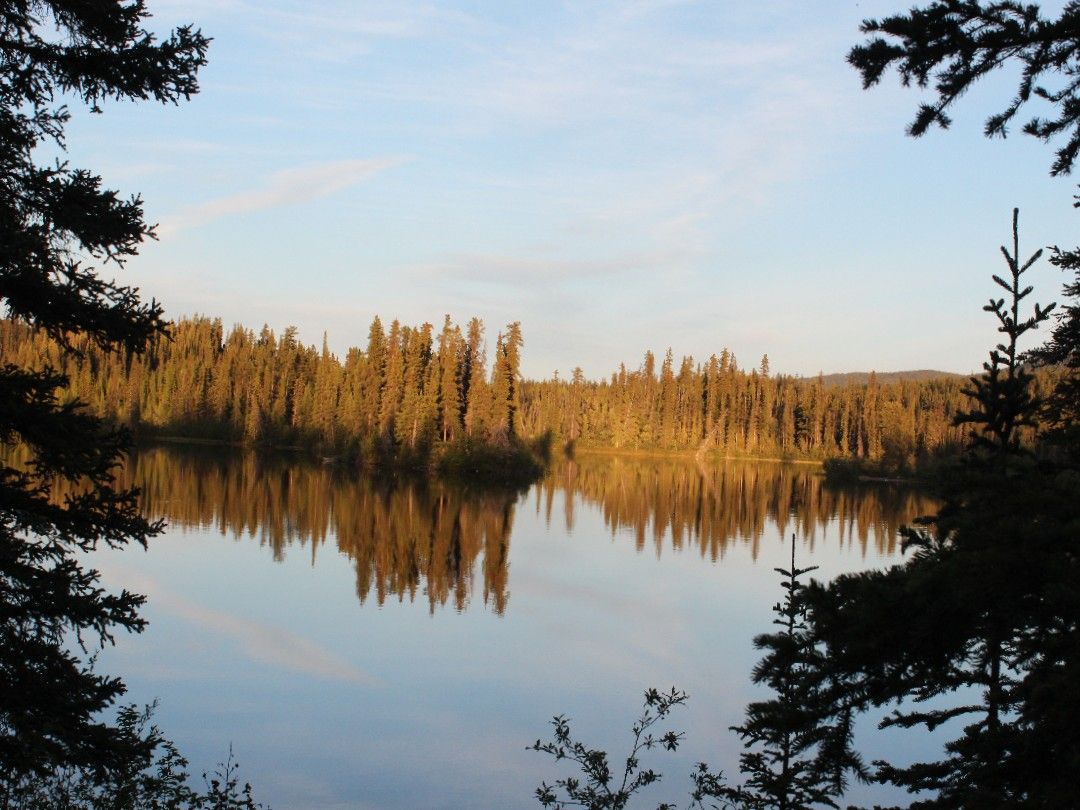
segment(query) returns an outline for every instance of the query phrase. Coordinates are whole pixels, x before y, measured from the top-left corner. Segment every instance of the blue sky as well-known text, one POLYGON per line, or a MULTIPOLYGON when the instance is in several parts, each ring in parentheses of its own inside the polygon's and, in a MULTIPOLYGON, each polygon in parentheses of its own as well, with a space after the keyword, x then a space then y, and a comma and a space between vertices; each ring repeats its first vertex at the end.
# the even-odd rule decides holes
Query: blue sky
MULTIPOLYGON (((1053 149, 1019 134, 1002 141, 981 138, 982 121, 1012 94, 1007 73, 962 98, 951 130, 912 140, 902 134, 921 95, 891 79, 868 93, 844 60, 862 18, 907 8, 904 2, 490 2, 460 3, 249 0, 150 0, 155 30, 192 21, 213 39, 199 97, 177 107, 112 103, 102 116, 78 115, 69 128, 70 157, 125 193, 141 193, 160 234, 120 276, 163 301, 170 316, 201 313, 253 327, 297 325, 305 342, 318 343, 325 329, 335 352, 364 342, 373 315, 414 323, 482 317, 492 343, 501 324, 520 319, 525 337, 523 372, 535 378, 580 365, 591 378, 638 366, 646 349, 702 358, 727 346, 746 367, 768 352, 773 370, 789 373, 920 368, 977 369, 996 334, 981 305, 994 292, 989 276, 1004 267, 997 248, 1008 239, 1012 207, 1021 207, 1022 249, 1075 242, 1074 181, 1048 176, 1053 149)), ((1041 302, 1056 298, 1062 279, 1045 261, 1031 273, 1041 302)))

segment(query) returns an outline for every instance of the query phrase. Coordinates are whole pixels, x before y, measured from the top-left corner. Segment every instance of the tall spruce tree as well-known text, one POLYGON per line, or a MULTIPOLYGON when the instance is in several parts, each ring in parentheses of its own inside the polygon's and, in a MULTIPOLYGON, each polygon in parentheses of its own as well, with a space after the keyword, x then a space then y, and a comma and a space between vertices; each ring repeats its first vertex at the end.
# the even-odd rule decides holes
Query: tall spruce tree
POLYGON ((818 567, 796 568, 795 535, 791 536, 791 567, 774 569, 783 577, 784 599, 773 606, 778 632, 762 634, 753 639, 756 648, 766 653, 753 670, 753 682, 769 687, 772 697, 748 705, 745 723, 731 728, 742 738, 746 750, 740 757, 740 769, 745 778, 743 786, 723 792, 734 806, 757 810, 803 810, 823 806, 835 808, 846 787, 849 773, 866 780, 868 774, 852 744, 853 730, 851 703, 834 687, 826 673, 824 650, 809 630, 806 603, 800 578, 818 567))
POLYGON ((924 526, 903 530, 907 562, 887 570, 840 577, 828 585, 809 588, 811 625, 828 650, 825 669, 861 708, 898 704, 882 727, 948 729, 954 734, 939 759, 900 766, 879 760, 875 778, 920 794, 919 807, 1067 806, 1074 800, 1074 775, 1080 762, 1080 731, 1058 713, 1079 703, 1080 583, 1076 526, 1080 516, 1080 497, 1074 476, 1061 476, 1037 467, 1018 440, 1017 428, 1032 421, 1038 405, 1030 390, 1030 379, 1017 364, 1017 343, 1022 335, 1048 319, 1049 308, 1035 307, 1031 315, 1020 314, 1020 302, 1031 292, 1019 279, 1032 261, 1021 263, 1014 230, 1013 250, 1002 249, 1009 267, 1009 279, 994 279, 1008 294, 984 307, 996 316, 1003 339, 969 390, 972 407, 957 420, 973 426, 969 455, 943 481, 944 508, 924 526))
MULTIPOLYGON (((1045 142, 1059 142, 1051 168, 1052 175, 1070 174, 1080 149, 1080 2, 1066 2, 1058 11, 1045 14, 1038 4, 1014 1, 940 0, 883 18, 865 20, 861 30, 871 38, 850 50, 847 60, 861 73, 864 89, 877 84, 890 68, 895 68, 904 86, 932 87, 934 101, 921 104, 907 132, 917 137, 936 125, 946 129, 951 123, 948 112, 962 95, 983 78, 1001 69, 1019 68, 1019 79, 1014 96, 984 122, 987 137, 1004 136, 1020 111, 1033 104, 1048 112, 1031 116, 1022 126, 1022 131, 1045 142)), ((1045 434, 1075 463, 1080 457, 1080 432, 1074 427, 1080 414, 1080 319, 1074 306, 1062 313, 1051 341, 1028 357, 1037 364, 1058 365, 1064 372, 1040 415, 1048 428, 1045 434)), ((1077 281, 1064 287, 1064 295, 1070 299, 1080 295, 1080 250, 1055 250, 1050 262, 1077 274, 1077 281)))
POLYGON ((983 363, 984 375, 971 378, 971 385, 963 391, 973 404, 971 410, 956 415, 957 424, 974 424, 970 448, 975 459, 987 455, 997 463, 1004 464, 1019 453, 1022 428, 1035 428, 1038 409, 1032 388, 1033 376, 1021 363, 1019 341, 1027 333, 1048 320, 1055 304, 1042 308, 1036 302, 1031 316, 1021 317, 1020 304, 1034 289, 1028 285, 1021 287, 1021 278, 1043 254, 1039 249, 1021 264, 1019 251, 1018 210, 1014 208, 1012 221, 1013 243, 1012 253, 1003 245, 1001 251, 1009 269, 1008 281, 995 273, 991 278, 1006 294, 1006 298, 992 298, 982 309, 994 315, 998 322, 998 330, 1006 339, 990 350, 988 362, 983 363))
MULTIPOLYGON (((149 100, 172 104, 197 92, 196 74, 205 61, 208 40, 191 27, 179 28, 160 41, 146 29, 144 2, 64 2, 60 0, 5 0, 0 3, 0 300, 6 313, 58 339, 71 353, 82 336, 107 349, 122 347, 137 352, 165 329, 158 303, 141 301, 135 289, 101 278, 100 265, 121 265, 153 231, 144 221, 140 198, 123 199, 92 173, 61 162, 39 163, 40 151, 65 147, 64 131, 70 115, 64 101, 79 101, 96 111, 109 99, 149 100)), ((101 713, 125 691, 120 679, 95 672, 80 651, 109 642, 118 629, 138 631, 145 625, 137 612, 144 599, 130 592, 107 593, 79 555, 103 545, 144 544, 160 527, 141 518, 133 492, 117 489, 113 473, 128 440, 125 433, 107 428, 76 403, 60 402, 56 394, 66 380, 50 368, 34 371, 6 362, 0 369, 0 443, 25 445, 31 453, 28 466, 0 466, 0 772, 9 780, 68 766, 108 773, 143 754, 151 741, 108 722, 101 713), (79 493, 60 500, 52 496, 57 478, 80 486, 79 493)))

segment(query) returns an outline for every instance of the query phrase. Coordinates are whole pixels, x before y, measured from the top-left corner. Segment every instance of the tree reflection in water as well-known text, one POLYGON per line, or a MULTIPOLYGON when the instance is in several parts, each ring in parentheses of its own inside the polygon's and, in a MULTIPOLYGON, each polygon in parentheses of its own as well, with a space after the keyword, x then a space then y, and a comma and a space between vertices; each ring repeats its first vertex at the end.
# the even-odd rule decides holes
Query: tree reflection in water
POLYGON ((194 447, 154 447, 135 453, 122 474, 124 484, 140 487, 145 511, 153 518, 164 517, 173 528, 214 528, 223 534, 256 539, 279 560, 293 546, 308 550, 313 562, 329 541, 355 565, 357 595, 361 603, 426 599, 431 611, 448 606, 463 612, 475 594, 498 615, 507 610, 510 542, 515 509, 533 507, 550 523, 557 519, 573 530, 575 502, 597 504, 612 535, 631 534, 638 551, 695 550, 710 561, 719 561, 733 544, 747 544, 755 558, 767 525, 774 520, 782 537, 794 532, 812 547, 828 531, 838 531, 840 544, 857 544, 863 554, 893 555, 899 526, 936 509, 936 502, 911 488, 873 485, 829 486, 814 466, 735 461, 704 465, 681 459, 589 455, 559 463, 531 491, 471 486, 434 480, 361 476, 336 466, 300 461, 293 457, 194 447))
POLYGON ((639 552, 650 543, 659 557, 666 543, 679 550, 689 546, 716 562, 733 542, 749 543, 754 559, 768 522, 774 521, 782 538, 794 532, 808 543, 810 552, 827 525, 836 524, 842 544, 858 543, 864 555, 871 547, 878 556, 892 556, 897 550, 898 527, 935 510, 938 502, 909 487, 873 484, 827 485, 817 466, 774 462, 726 461, 705 465, 683 460, 627 456, 585 456, 579 461, 569 461, 539 484, 538 498, 542 498, 549 522, 557 493, 562 495, 567 529, 574 528, 573 496, 600 506, 610 531, 632 530, 639 552))

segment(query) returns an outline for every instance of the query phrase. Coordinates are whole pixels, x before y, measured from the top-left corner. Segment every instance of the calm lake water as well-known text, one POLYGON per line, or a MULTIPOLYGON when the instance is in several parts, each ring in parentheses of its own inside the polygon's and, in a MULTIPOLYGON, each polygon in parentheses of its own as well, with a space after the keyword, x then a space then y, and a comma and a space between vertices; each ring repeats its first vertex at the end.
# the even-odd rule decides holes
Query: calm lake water
MULTIPOLYGON (((230 745, 260 800, 278 808, 535 808, 534 787, 571 771, 524 746, 548 734, 551 715, 567 713, 583 741, 623 754, 644 688, 678 686, 692 696, 673 724, 688 733, 678 755, 659 753, 650 761, 665 777, 650 797, 685 803, 688 771, 702 759, 736 777, 739 744, 727 728, 742 721, 746 702, 760 695, 749 682, 755 634, 770 629, 771 606, 782 596, 774 566, 786 566, 794 533, 799 565, 819 565, 822 578, 899 560, 898 526, 935 509, 935 503, 913 491, 886 486, 827 488, 815 467, 752 462, 700 466, 684 461, 594 456, 558 463, 546 479, 524 491, 371 480, 331 467, 246 454, 163 448, 140 451, 129 463, 126 479, 142 488, 146 513, 170 524, 150 548, 98 553, 92 558, 107 584, 148 594, 146 633, 123 637, 101 657, 102 669, 123 673, 135 702, 160 701, 156 721, 187 755, 196 774, 225 758, 230 745)), ((868 755, 912 756, 907 739, 877 736, 864 747, 868 755)), ((850 795, 859 801, 874 795, 861 788, 850 795)))

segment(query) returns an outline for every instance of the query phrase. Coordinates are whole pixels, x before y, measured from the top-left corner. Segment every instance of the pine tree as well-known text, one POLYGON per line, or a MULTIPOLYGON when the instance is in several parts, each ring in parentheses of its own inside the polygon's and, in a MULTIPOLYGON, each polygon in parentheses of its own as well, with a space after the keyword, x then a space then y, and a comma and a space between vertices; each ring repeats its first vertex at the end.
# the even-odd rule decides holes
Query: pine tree
POLYGON ((496 338, 488 397, 487 407, 488 419, 488 439, 493 442, 501 444, 505 442, 509 435, 509 431, 506 419, 506 405, 509 394, 509 382, 505 375, 503 366, 504 358, 504 335, 500 332, 496 338))
POLYGON ((507 394, 505 403, 507 430, 511 436, 516 436, 519 432, 519 413, 521 406, 521 373, 520 369, 523 346, 523 337, 520 322, 516 321, 507 325, 507 331, 503 346, 502 365, 502 373, 506 381, 507 394))
POLYGON ((660 415, 659 424, 659 432, 657 438, 660 447, 667 449, 673 449, 675 445, 677 390, 673 366, 673 354, 672 349, 668 347, 661 369, 659 383, 660 388, 659 395, 658 410, 660 415))
POLYGON ((583 370, 579 367, 575 367, 572 372, 570 385, 569 416, 570 421, 568 434, 568 438, 571 443, 576 442, 581 434, 582 428, 584 405, 584 394, 585 380, 583 370))
POLYGON ((426 322, 418 329, 409 329, 405 339, 402 390, 398 412, 394 420, 395 436, 399 445, 406 445, 411 451, 415 451, 421 439, 426 434, 427 422, 424 405, 424 389, 428 374, 431 352, 432 325, 426 322))
MULTIPOLYGON (((311 425, 318 433, 322 441, 332 446, 338 442, 338 430, 337 419, 341 384, 340 380, 341 366, 329 351, 327 336, 324 331, 322 346, 314 379, 311 425)), ((302 421, 301 427, 307 427, 302 421)))

